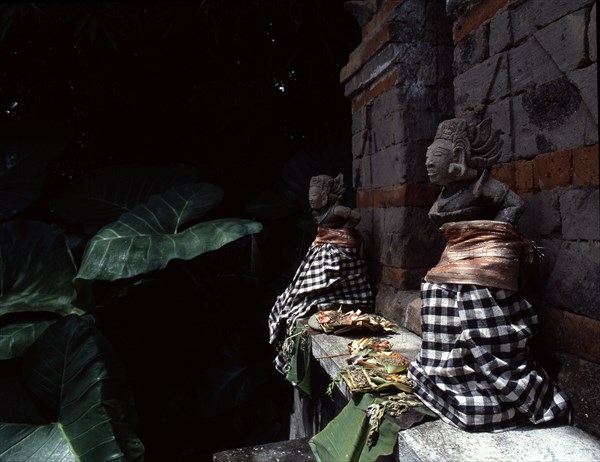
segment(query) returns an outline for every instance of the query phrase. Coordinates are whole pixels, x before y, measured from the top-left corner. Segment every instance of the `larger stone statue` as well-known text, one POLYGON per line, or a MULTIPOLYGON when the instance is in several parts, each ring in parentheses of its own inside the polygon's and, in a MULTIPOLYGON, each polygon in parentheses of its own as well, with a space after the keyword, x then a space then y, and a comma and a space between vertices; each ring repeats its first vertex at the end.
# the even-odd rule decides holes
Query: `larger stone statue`
POLYGON ((287 288, 276 300, 269 317, 270 342, 278 351, 274 361, 276 369, 283 374, 287 374, 291 352, 284 347, 286 339, 292 337, 297 319, 310 315, 323 305, 343 306, 347 309, 356 309, 367 310, 373 307, 373 295, 367 273, 366 264, 360 257, 361 237, 355 227, 360 220, 360 216, 356 210, 341 204, 345 190, 343 176, 341 174, 334 178, 327 175, 318 175, 311 178, 309 187, 308 200, 317 229, 317 235, 287 288))
POLYGON ((444 121, 439 125, 434 141, 427 150, 426 167, 431 182, 444 187, 428 215, 445 233, 447 244, 438 264, 428 272, 421 286, 422 316, 422 349, 410 366, 408 373, 413 382, 414 393, 443 420, 462 429, 474 431, 494 431, 513 428, 522 424, 547 422, 569 413, 567 397, 557 388, 544 370, 533 358, 528 349, 528 341, 536 332, 537 316, 531 305, 518 294, 519 264, 531 256, 531 245, 519 237, 515 224, 523 209, 523 200, 504 184, 490 177, 488 169, 499 157, 501 143, 498 131, 492 131, 489 118, 478 125, 459 118, 444 121))

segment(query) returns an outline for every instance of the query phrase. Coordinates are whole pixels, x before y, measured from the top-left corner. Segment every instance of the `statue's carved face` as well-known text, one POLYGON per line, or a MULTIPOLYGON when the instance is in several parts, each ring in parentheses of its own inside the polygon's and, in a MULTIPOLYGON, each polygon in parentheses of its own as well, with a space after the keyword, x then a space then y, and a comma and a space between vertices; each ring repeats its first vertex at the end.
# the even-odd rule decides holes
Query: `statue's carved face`
POLYGON ((426 167, 428 176, 431 183, 438 185, 445 186, 456 180, 450 172, 450 165, 456 161, 456 157, 452 149, 452 145, 451 141, 443 139, 437 139, 427 148, 426 161, 426 167))
POLYGON ((309 189, 309 202, 311 209, 318 210, 326 206, 328 201, 328 195, 326 191, 319 186, 313 185, 309 189))

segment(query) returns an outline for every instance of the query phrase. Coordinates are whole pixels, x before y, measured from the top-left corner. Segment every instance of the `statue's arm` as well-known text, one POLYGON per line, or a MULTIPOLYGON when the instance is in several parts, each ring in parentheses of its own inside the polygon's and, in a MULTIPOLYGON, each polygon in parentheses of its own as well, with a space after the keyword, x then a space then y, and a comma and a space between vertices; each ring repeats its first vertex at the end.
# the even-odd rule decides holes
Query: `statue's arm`
POLYGON ((334 210, 334 215, 338 217, 343 218, 346 222, 345 227, 352 227, 358 224, 361 218, 359 212, 355 209, 345 206, 337 205, 334 210))
POLYGON ((484 188, 484 194, 488 197, 499 207, 494 220, 507 222, 515 225, 517 221, 524 209, 524 202, 522 198, 513 191, 509 189, 507 185, 497 180, 490 178, 484 188))

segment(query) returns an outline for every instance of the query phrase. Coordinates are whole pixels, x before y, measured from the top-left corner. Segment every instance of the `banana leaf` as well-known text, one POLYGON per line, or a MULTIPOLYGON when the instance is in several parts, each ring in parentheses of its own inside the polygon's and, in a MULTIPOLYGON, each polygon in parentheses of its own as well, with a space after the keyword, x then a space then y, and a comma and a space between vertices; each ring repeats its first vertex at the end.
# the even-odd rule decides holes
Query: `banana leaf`
POLYGON ((257 233, 262 229, 262 225, 255 221, 231 218, 214 220, 197 223, 185 228, 190 223, 202 216, 221 200, 222 192, 218 187, 209 184, 193 183, 175 187, 162 194, 151 196, 147 203, 139 205, 129 212, 124 213, 118 221, 103 228, 87 243, 82 263, 76 279, 113 280, 129 278, 163 268, 173 259, 189 260, 203 253, 217 249, 230 242, 249 234, 257 233))
POLYGON ((0 317, 10 313, 29 312, 51 312, 63 315, 82 312, 72 304, 76 292, 71 281, 77 272, 62 230, 57 226, 35 221, 16 220, 0 225, 0 317))
POLYGON ((51 210, 70 222, 82 224, 86 232, 94 234, 102 227, 117 220, 122 213, 130 211, 139 204, 147 201, 151 195, 162 193, 172 187, 196 181, 198 174, 194 167, 181 164, 172 164, 167 166, 147 165, 124 165, 107 167, 90 172, 74 180, 62 191, 61 195, 49 203, 51 210))
POLYGON ((366 413, 367 407, 378 399, 375 395, 367 393, 355 393, 349 402, 335 418, 322 430, 309 440, 309 444, 318 462, 342 461, 353 462, 375 462, 378 457, 392 454, 397 441, 397 433, 400 427, 396 424, 386 419, 383 420, 379 428, 379 434, 375 443, 371 448, 367 444, 369 428, 369 420, 366 413))
POLYGON ((144 447, 134 431, 136 417, 127 384, 127 377, 114 349, 86 316, 69 315, 59 320, 47 329, 25 354, 23 362, 23 381, 29 392, 44 406, 54 414, 52 421, 43 424, 10 421, 12 416, 4 416, 5 410, 0 410, 0 460, 14 461, 27 460, 32 462, 52 460, 88 462, 123 461, 143 461, 144 447))

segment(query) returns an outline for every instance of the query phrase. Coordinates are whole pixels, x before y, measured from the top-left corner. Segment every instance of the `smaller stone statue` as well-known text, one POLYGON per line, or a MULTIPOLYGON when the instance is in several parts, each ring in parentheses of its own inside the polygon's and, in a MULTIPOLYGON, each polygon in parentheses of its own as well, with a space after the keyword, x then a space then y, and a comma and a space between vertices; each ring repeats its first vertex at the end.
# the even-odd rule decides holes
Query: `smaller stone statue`
POLYGON ((316 312, 318 306, 332 304, 367 310, 373 307, 373 294, 367 274, 366 264, 360 257, 361 236, 354 227, 360 222, 360 216, 357 211, 341 203, 345 191, 343 174, 333 178, 327 175, 320 175, 311 177, 308 198, 314 220, 317 226, 317 235, 287 288, 276 300, 269 317, 270 342, 278 351, 275 361, 276 369, 285 375, 289 368, 289 353, 283 349, 285 340, 291 336, 298 319, 316 312))
POLYGON ((426 168, 431 182, 444 187, 428 215, 446 235, 447 244, 438 264, 427 273, 421 286, 422 318, 422 349, 407 371, 415 394, 444 421, 460 428, 472 431, 495 431, 509 429, 523 424, 547 422, 568 414, 568 400, 529 353, 528 342, 537 330, 537 316, 531 305, 518 294, 519 264, 531 257, 531 245, 520 237, 514 225, 523 209, 523 200, 504 184, 490 177, 488 169, 499 157, 500 147, 499 132, 492 132, 489 118, 476 126, 463 119, 449 119, 440 124, 433 142, 427 151, 426 168))

